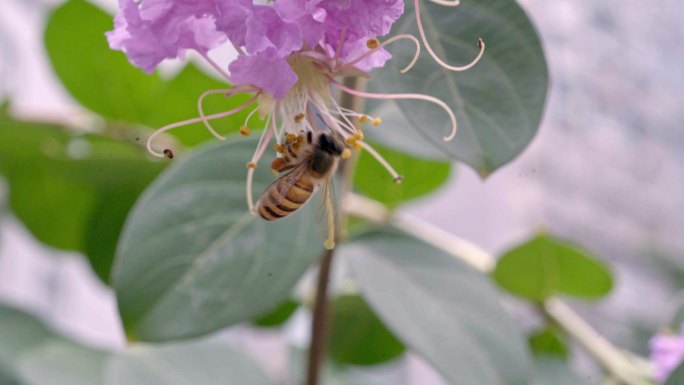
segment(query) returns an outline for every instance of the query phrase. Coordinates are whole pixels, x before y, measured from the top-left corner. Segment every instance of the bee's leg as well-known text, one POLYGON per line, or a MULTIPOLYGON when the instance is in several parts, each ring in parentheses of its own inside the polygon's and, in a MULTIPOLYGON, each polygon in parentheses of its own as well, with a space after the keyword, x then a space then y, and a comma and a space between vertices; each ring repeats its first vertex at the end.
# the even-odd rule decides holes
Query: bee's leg
POLYGON ((313 139, 312 135, 313 135, 311 131, 307 131, 306 135, 306 139, 308 144, 312 144, 313 139))
POLYGON ((334 249, 335 245, 335 217, 334 208, 332 200, 332 194, 330 181, 326 179, 324 187, 324 196, 327 218, 328 232, 328 236, 324 243, 324 247, 329 250, 334 249))
POLYGON ((296 166, 296 163, 292 162, 288 157, 276 157, 272 162, 271 167, 274 172, 278 174, 283 172, 286 171, 290 170, 296 166))

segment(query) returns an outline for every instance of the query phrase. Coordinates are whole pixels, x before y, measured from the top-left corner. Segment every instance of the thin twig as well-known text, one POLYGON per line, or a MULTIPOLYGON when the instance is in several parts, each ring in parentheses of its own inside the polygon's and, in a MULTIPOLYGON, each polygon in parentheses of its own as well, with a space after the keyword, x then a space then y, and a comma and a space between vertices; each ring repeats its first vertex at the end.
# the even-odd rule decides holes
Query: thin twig
POLYGON ((309 351, 309 356, 306 385, 317 385, 319 381, 321 369, 324 360, 327 337, 328 313, 329 307, 327 294, 334 251, 334 250, 326 250, 323 254, 319 270, 317 282, 315 302, 313 310, 312 330, 309 351))
MULTIPOLYGON (((356 194, 345 195, 343 204, 348 214, 357 216, 379 224, 388 224, 404 231, 450 254, 463 260, 482 272, 487 273, 491 272, 497 263, 494 257, 474 244, 451 234, 419 218, 400 210, 393 212, 386 208, 383 204, 356 194)), ((616 347, 603 337, 567 305, 558 298, 551 298, 544 303, 543 310, 547 316, 556 322, 570 335, 608 371, 616 378, 627 385, 649 385, 653 383, 646 378, 652 378, 651 368, 645 359, 624 351, 616 347)))
MULTIPOLYGON (((315 302, 314 303, 308 362, 306 385, 316 385, 320 384, 321 370, 325 358, 328 330, 328 317, 330 305, 328 299, 328 285, 331 272, 334 249, 324 251, 318 273, 315 302)), ((341 193, 346 196, 351 190, 351 181, 353 174, 354 161, 350 162, 343 162, 340 167, 343 175, 341 193)), ((363 106, 358 98, 352 95, 341 94, 340 105, 346 108, 361 110, 363 106)), ((337 219, 335 240, 337 241, 343 231, 339 230, 341 226, 346 227, 346 213, 339 211, 337 215, 337 219)), ((345 86, 355 89, 365 87, 359 78, 350 78, 344 80, 345 86)))

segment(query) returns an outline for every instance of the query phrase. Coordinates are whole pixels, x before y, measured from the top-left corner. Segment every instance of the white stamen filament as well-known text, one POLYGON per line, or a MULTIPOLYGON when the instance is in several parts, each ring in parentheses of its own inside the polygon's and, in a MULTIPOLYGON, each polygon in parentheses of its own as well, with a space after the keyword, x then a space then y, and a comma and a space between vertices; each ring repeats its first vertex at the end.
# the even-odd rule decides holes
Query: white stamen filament
POLYGON ((247 167, 246 196, 249 211, 256 216, 254 201, 253 200, 253 177, 255 169, 269 142, 273 134, 273 130, 271 128, 271 116, 268 116, 267 120, 257 145, 257 147, 247 167))
MULTIPOLYGON (((414 0, 414 4, 416 17, 417 25, 421 39, 431 57, 442 67, 452 71, 464 71, 474 66, 482 57, 485 49, 485 44, 482 38, 478 38, 477 42, 479 50, 478 54, 475 59, 468 64, 463 66, 453 66, 446 63, 438 57, 429 44, 421 21, 419 0, 414 0)), ((446 5, 439 2, 440 0, 430 0, 439 4, 446 5)), ((454 4, 447 2, 450 6, 454 6, 454 4)))
POLYGON ((230 110, 219 113, 191 119, 170 124, 154 131, 148 138, 146 145, 147 150, 153 155, 161 158, 165 157, 165 154, 157 152, 151 148, 152 141, 159 135, 172 129, 196 123, 227 117, 245 109, 255 101, 258 95, 257 93, 245 103, 237 107, 230 110))
POLYGON ((203 118, 202 122, 209 132, 216 138, 222 141, 225 140, 225 137, 219 134, 211 125, 208 120, 204 119, 205 117, 203 106, 203 101, 205 97, 210 95, 217 94, 225 94, 228 98, 232 93, 230 89, 218 89, 216 90, 212 90, 206 91, 200 95, 197 101, 197 107, 200 118, 203 118))
POLYGON ((420 55, 420 43, 417 38, 409 34, 401 34, 392 37, 382 43, 376 47, 354 59, 348 62, 343 64, 340 69, 347 67, 351 67, 361 61, 365 59, 384 47, 396 41, 406 39, 410 40, 414 42, 416 48, 414 56, 409 64, 399 72, 405 73, 413 67, 417 61, 420 55))
POLYGON ((259 107, 257 107, 251 111, 247 116, 245 120, 244 125, 245 127, 249 127, 249 122, 254 114, 259 110, 259 107))
POLYGON ((357 142, 361 145, 361 147, 373 156, 391 175, 393 179, 396 183, 400 183, 403 179, 403 177, 397 173, 395 169, 381 156, 377 151, 364 141, 357 142))
POLYGON ((442 139, 445 141, 449 141, 453 139, 457 132, 457 121, 454 113, 446 103, 439 99, 428 95, 418 94, 377 94, 354 90, 343 85, 335 80, 331 77, 329 77, 330 82, 343 91, 352 95, 368 98, 386 100, 394 100, 407 99, 428 101, 437 105, 443 109, 449 116, 451 123, 451 130, 449 134, 442 139))
POLYGON ((460 4, 460 0, 429 0, 432 2, 443 6, 452 7, 458 6, 460 4))

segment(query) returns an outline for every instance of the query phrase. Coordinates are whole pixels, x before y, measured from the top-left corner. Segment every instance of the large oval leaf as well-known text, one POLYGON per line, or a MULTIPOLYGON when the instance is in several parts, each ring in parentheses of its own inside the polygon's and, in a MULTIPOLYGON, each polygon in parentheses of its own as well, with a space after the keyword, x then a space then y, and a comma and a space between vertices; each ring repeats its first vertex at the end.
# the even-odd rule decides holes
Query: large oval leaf
POLYGON ((547 235, 541 234, 505 253, 498 261, 493 276, 498 284, 513 294, 531 300, 541 301, 555 294, 561 294, 591 299, 599 298, 609 293, 612 288, 613 281, 610 272, 604 263, 587 252, 576 246, 547 235))
MULTIPOLYGON (((487 47, 483 58, 476 66, 464 72, 452 72, 441 68, 426 52, 422 55, 416 67, 404 75, 398 71, 412 59, 413 45, 399 43, 389 49, 394 56, 383 69, 374 71, 370 87, 374 92, 395 93, 413 92, 429 94, 445 101, 456 113, 459 123, 459 133, 452 142, 443 142, 442 137, 450 131, 448 116, 439 108, 425 102, 409 101, 376 104, 371 114, 382 116, 385 121, 393 123, 391 128, 368 130, 368 136, 375 140, 418 155, 460 159, 473 167, 482 175, 487 175, 519 154, 531 140, 536 132, 542 115, 548 80, 547 69, 539 39, 527 16, 514 0, 466 0, 454 8, 422 2, 422 18, 430 44, 439 56, 452 64, 464 64, 477 54, 476 40, 482 36, 487 47)), ((407 0, 405 15, 394 25, 393 34, 407 33, 418 35, 412 2, 407 0)))
POLYGON ((593 383, 571 371, 567 363, 561 359, 552 357, 537 357, 534 363, 536 375, 533 385, 588 385, 593 383))
POLYGON ((496 385, 529 384, 530 358, 521 334, 500 304, 500 298, 484 276, 462 261, 409 236, 386 232, 366 234, 342 249, 343 256, 349 263, 358 280, 363 295, 374 310, 396 336, 430 363, 453 385, 496 385))
POLYGON ((108 282, 116 244, 125 218, 138 196, 166 164, 151 160, 147 153, 138 145, 97 135, 76 135, 71 128, 58 125, 27 121, 19 121, 0 116, 0 173, 9 182, 9 207, 39 241, 60 249, 81 251, 86 254, 94 270, 103 281, 108 282))
POLYGON ((225 343, 215 340, 206 340, 187 343, 158 346, 133 346, 121 355, 112 358, 106 370, 106 385, 112 385, 269 385, 273 384, 262 372, 260 368, 253 362, 229 347, 225 343))
MULTIPOLYGON (((237 322, 245 321, 275 307, 287 298, 292 287, 322 249, 322 237, 316 226, 314 203, 277 222, 266 222, 248 213, 245 200, 246 163, 250 160, 257 140, 241 138, 207 146, 174 164, 143 194, 127 221, 117 252, 113 280, 125 329, 130 338, 154 341, 182 338, 204 334, 237 322)), ((268 166, 270 159, 264 159, 254 177, 254 192, 262 192, 274 178, 268 166)))

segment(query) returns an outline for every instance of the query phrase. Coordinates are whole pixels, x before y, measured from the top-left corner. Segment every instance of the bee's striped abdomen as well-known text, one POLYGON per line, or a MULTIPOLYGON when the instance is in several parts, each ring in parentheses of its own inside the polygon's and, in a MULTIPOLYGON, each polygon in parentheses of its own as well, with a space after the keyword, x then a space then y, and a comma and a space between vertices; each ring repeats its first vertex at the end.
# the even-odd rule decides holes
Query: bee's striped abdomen
POLYGON ((285 217, 299 208, 310 198, 314 191, 314 184, 310 177, 304 175, 291 185, 285 182, 285 180, 270 187, 268 191, 263 195, 259 203, 258 212, 263 219, 270 221, 276 220, 285 217))

